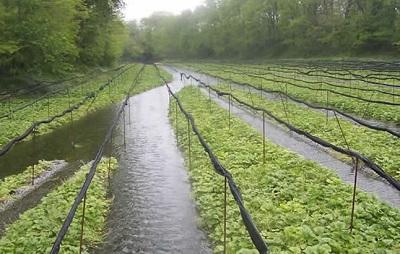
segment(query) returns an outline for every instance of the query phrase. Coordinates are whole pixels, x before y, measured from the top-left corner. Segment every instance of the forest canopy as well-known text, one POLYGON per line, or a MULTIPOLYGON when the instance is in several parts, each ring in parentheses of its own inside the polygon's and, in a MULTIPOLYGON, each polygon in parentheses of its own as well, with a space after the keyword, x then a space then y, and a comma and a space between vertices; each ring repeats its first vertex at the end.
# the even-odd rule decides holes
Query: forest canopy
POLYGON ((125 25, 121 19, 120 10, 123 6, 123 0, 0 0, 0 72, 4 74, 37 73, 46 73, 57 74, 71 71, 74 67, 83 65, 87 66, 110 65, 119 59, 122 54, 127 36, 125 25))
POLYGON ((121 11, 124 6, 123 0, 0 0, 0 75, 17 75, 22 73, 49 74, 61 74, 70 72, 82 66, 110 66, 122 59, 127 60, 153 61, 159 58, 246 58, 281 57, 355 56, 372 55, 398 56, 400 52, 400 0, 211 0, 207 0, 193 11, 184 11, 179 16, 166 13, 156 13, 140 21, 123 22, 121 11))
POLYGON ((181 15, 175 16, 165 13, 157 13, 148 18, 142 20, 140 24, 129 24, 133 29, 140 29, 134 33, 140 45, 146 45, 136 52, 144 52, 148 55, 156 55, 166 57, 206 58, 211 57, 219 58, 230 57, 252 58, 265 56, 304 57, 332 56, 337 55, 349 56, 354 55, 398 55, 400 51, 400 0, 246 0, 207 0, 204 6, 200 6, 194 11, 185 11, 181 15))

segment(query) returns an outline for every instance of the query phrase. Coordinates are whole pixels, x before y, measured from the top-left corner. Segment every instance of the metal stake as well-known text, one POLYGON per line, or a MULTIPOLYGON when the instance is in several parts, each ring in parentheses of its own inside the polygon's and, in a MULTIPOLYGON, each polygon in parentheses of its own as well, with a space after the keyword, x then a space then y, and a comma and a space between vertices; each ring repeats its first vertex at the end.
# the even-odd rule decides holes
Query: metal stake
POLYGON ((124 142, 124 147, 126 151, 126 114, 125 109, 124 107, 123 114, 123 126, 124 142))
POLYGON ((329 91, 326 91, 326 109, 327 107, 326 112, 326 125, 328 124, 329 110, 328 111, 329 97, 329 91))
POLYGON ((188 143, 189 149, 188 153, 189 159, 189 169, 191 169, 191 163, 192 165, 191 160, 191 137, 190 133, 191 135, 190 128, 190 122, 188 118, 187 122, 188 126, 187 125, 188 129, 188 143))
POLYGON ((83 200, 82 219, 81 217, 81 226, 80 243, 80 249, 79 253, 81 254, 83 250, 83 241, 84 225, 85 217, 86 201, 86 195, 88 194, 85 194, 85 196, 83 200))
POLYGON ((48 94, 47 99, 47 107, 48 119, 50 116, 50 98, 48 94))
POLYGON ((111 84, 112 80, 109 80, 109 84, 110 83, 108 86, 109 97, 111 100, 111 84))
POLYGON ((393 99, 392 97, 393 103, 395 103, 395 94, 394 85, 392 88, 393 99))
POLYGON ((286 97, 286 106, 288 103, 288 87, 287 83, 285 83, 286 97))
POLYGON ((350 232, 351 234, 354 227, 354 220, 355 212, 356 194, 357 182, 358 170, 359 160, 357 157, 354 164, 354 160, 353 160, 355 172, 354 181, 353 190, 352 207, 351 213, 350 226, 350 232))
POLYGON ((129 123, 127 124, 131 125, 131 103, 129 98, 128 103, 128 117, 129 121, 128 119, 129 123))
POLYGON ((176 129, 176 134, 177 142, 179 138, 179 134, 178 121, 178 103, 176 99, 175 102, 175 113, 176 129))
POLYGON ((31 185, 34 185, 35 181, 35 165, 34 160, 35 162, 36 146, 36 131, 37 130, 33 129, 33 153, 32 158, 33 156, 32 165, 32 172, 31 181, 31 185))
POLYGON ((13 111, 11 105, 11 97, 12 96, 8 97, 8 102, 9 114, 9 118, 12 119, 13 117, 13 111))
POLYGON ((265 141, 266 137, 265 124, 265 111, 263 111, 263 162, 265 165, 266 159, 266 143, 265 141))
POLYGON ((225 175, 224 180, 225 178, 224 185, 224 254, 226 254, 227 248, 227 179, 225 175))
POLYGON ((112 131, 111 136, 109 146, 110 151, 109 152, 108 169, 108 180, 110 183, 110 178, 111 164, 111 160, 113 152, 113 133, 112 131))
MULTIPOLYGON (((34 112, 35 110, 36 102, 34 102, 32 106, 33 110, 34 112)), ((32 114, 32 122, 35 122, 35 114, 32 114)))
MULTIPOLYGON (((73 132, 72 134, 73 130, 72 131, 73 123, 73 111, 71 111, 70 114, 70 126, 69 130, 70 140, 73 150, 75 148, 73 138, 73 132)), ((70 90, 71 89, 67 88, 68 98, 69 108, 71 108, 71 103, 70 90)))
POLYGON ((211 114, 211 93, 210 86, 208 86, 209 101, 209 110, 211 114))
POLYGON ((231 128, 231 95, 229 95, 228 97, 229 99, 228 98, 229 107, 228 105, 229 111, 229 117, 228 121, 229 131, 231 128))
POLYGON ((69 109, 71 107, 71 103, 70 90, 71 89, 67 88, 68 99, 69 109))

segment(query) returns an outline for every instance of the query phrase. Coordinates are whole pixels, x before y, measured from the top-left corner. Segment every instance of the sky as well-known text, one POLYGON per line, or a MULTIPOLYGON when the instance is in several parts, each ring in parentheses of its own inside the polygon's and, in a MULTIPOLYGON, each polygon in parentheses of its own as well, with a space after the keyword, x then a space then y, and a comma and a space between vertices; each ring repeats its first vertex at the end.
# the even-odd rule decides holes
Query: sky
POLYGON ((169 12, 174 14, 178 14, 185 10, 189 9, 193 10, 204 2, 204 0, 125 0, 126 6, 123 12, 126 21, 135 20, 139 20, 145 17, 149 16, 154 12, 162 11, 165 12, 169 12))

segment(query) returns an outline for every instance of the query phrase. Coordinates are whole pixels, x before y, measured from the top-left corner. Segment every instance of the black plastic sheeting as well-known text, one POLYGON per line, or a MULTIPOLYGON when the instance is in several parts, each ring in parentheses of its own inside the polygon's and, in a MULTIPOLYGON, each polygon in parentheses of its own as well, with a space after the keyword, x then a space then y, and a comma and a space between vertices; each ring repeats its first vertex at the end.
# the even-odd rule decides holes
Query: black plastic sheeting
MULTIPOLYGON (((282 95, 291 100, 297 103, 299 103, 311 108, 321 110, 326 110, 337 113, 361 125, 374 130, 386 132, 400 138, 400 133, 388 128, 381 126, 371 124, 363 120, 346 113, 337 109, 330 107, 326 107, 313 104, 297 98, 283 92, 279 90, 274 90, 262 87, 257 87, 248 83, 237 82, 231 79, 228 79, 213 75, 208 74, 204 74, 220 79, 224 81, 233 83, 240 86, 244 86, 261 91, 266 93, 273 94, 277 94, 282 95)), ((198 72, 205 73, 200 71, 198 72)))
MULTIPOLYGON (((393 80, 400 81, 399 75, 395 75, 390 73, 373 73, 365 75, 358 74, 353 72, 348 69, 335 69, 331 67, 328 69, 322 69, 322 67, 295 66, 289 67, 286 65, 273 64, 272 66, 260 67, 253 65, 251 68, 264 71, 269 70, 278 72, 289 73, 293 74, 294 71, 298 74, 317 77, 321 77, 335 79, 345 81, 359 81, 363 82, 367 84, 386 87, 396 88, 400 88, 400 86, 376 81, 367 80, 368 78, 382 81, 389 80, 393 80), (355 78, 350 78, 340 75, 345 75, 346 72, 349 75, 355 78), (310 70, 305 71, 305 68, 310 70)), ((367 69, 359 69, 363 70, 371 71, 367 69)), ((400 70, 396 70, 397 74, 400 70)))
MULTIPOLYGON (((80 78, 80 76, 76 76, 70 78, 56 81, 48 82, 44 81, 37 83, 37 84, 27 88, 22 88, 12 91, 4 92, 0 94, 1 95, 6 95, 1 98, 0 97, 0 102, 2 102, 6 100, 16 96, 27 95, 32 93, 38 90, 52 87, 62 85, 63 83, 71 81, 80 78)), ((112 71, 117 71, 125 67, 127 65, 123 65, 116 68, 109 70, 112 71)), ((92 75, 93 77, 92 73, 89 75, 92 75)))
MULTIPOLYGON (((392 106, 400 106, 400 103, 377 100, 368 99, 361 97, 340 92, 331 89, 310 87, 305 85, 301 85, 287 81, 283 81, 264 77, 253 74, 245 73, 239 73, 245 75, 246 75, 250 77, 261 79, 267 81, 278 83, 279 83, 305 89, 315 91, 320 91, 327 92, 345 97, 353 99, 370 103, 375 104, 387 105, 392 106)), ((235 74, 235 72, 225 70, 224 72, 230 72, 235 74)))
POLYGON ((137 74, 129 90, 127 95, 111 125, 107 133, 103 142, 98 150, 95 158, 88 173, 82 186, 72 205, 70 210, 59 232, 50 252, 51 254, 55 254, 59 252, 61 244, 73 220, 79 205, 82 201, 85 196, 90 185, 96 172, 97 167, 100 162, 104 152, 106 146, 110 140, 112 136, 113 132, 117 125, 124 111, 130 97, 130 93, 139 80, 140 75, 144 69, 144 64, 137 74))
MULTIPOLYGON (((106 83, 100 87, 94 92, 89 93, 84 99, 67 109, 62 112, 62 113, 54 115, 45 120, 37 121, 32 124, 24 133, 14 138, 0 149, 0 157, 4 155, 11 150, 12 147, 26 138, 36 130, 39 126, 44 124, 48 124, 59 118, 60 118, 78 109, 91 99, 95 99, 100 92, 110 85, 111 85, 112 81, 113 80, 111 80, 106 83)), ((117 78, 131 68, 128 68, 114 77, 113 79, 117 78)), ((33 105, 36 101, 32 103, 33 105)))
POLYGON ((193 79, 205 87, 209 88, 215 92, 220 96, 229 96, 233 99, 238 103, 254 110, 264 112, 270 117, 290 130, 302 136, 303 136, 320 145, 331 149, 342 154, 349 156, 352 158, 356 158, 362 161, 365 165, 371 169, 382 178, 388 182, 395 188, 400 191, 400 183, 396 179, 389 175, 379 166, 374 162, 367 157, 359 153, 352 150, 343 148, 330 143, 324 140, 296 127, 285 121, 277 117, 269 111, 262 108, 256 107, 245 102, 236 97, 228 92, 221 91, 205 83, 199 79, 190 75, 186 75, 185 73, 181 73, 181 77, 184 77, 188 79, 191 78, 193 79))
MULTIPOLYGON (((250 72, 249 68, 247 68, 246 72, 236 68, 236 66, 229 66, 233 71, 224 70, 218 69, 213 69, 211 70, 227 72, 235 74, 244 75, 252 74, 260 77, 260 75, 270 75, 277 78, 293 80, 294 81, 301 82, 313 85, 324 85, 332 87, 348 89, 353 91, 357 91, 370 92, 379 93, 396 97, 400 97, 400 94, 384 91, 377 89, 370 88, 366 88, 351 86, 335 84, 329 82, 323 81, 313 81, 301 79, 297 77, 283 76, 276 74, 278 72, 282 72, 292 74, 298 74, 306 76, 315 76, 307 72, 299 72, 297 73, 279 70, 272 70, 274 71, 267 70, 263 70, 265 71, 260 73, 254 72, 250 72)), ((323 75, 319 75, 316 77, 324 77, 334 79, 339 79, 332 76, 323 75)), ((356 80, 359 81, 361 80, 356 80)))
MULTIPOLYGON (((232 176, 225 168, 214 154, 210 146, 206 142, 196 126, 193 118, 183 107, 178 97, 174 94, 165 80, 163 79, 170 95, 175 99, 179 107, 181 112, 185 115, 186 119, 191 123, 192 130, 198 138, 200 143, 208 155, 211 161, 215 171, 220 175, 226 178, 228 182, 230 190, 240 210, 240 213, 244 224, 255 247, 256 247, 260 254, 267 254, 269 251, 267 245, 253 221, 251 216, 246 209, 243 203, 241 194, 232 176)), ((163 77, 160 75, 161 79, 163 77)))
MULTIPOLYGON (((13 114, 30 106, 31 106, 44 99, 51 95, 55 94, 60 93, 64 90, 67 94, 70 87, 61 87, 63 88, 54 89, 56 90, 47 93, 39 97, 33 101, 19 106, 19 107, 10 110, 12 111, 7 113, 0 115, 0 119, 7 117, 9 117, 13 114)), ((127 68, 118 74, 114 77, 112 79, 118 78, 120 76, 131 68, 127 68)), ((124 67, 125 66, 123 66, 116 69, 114 69, 111 71, 118 70, 124 67)), ((62 83, 58 83, 56 84, 52 84, 55 85, 59 85, 62 83)), ((36 88, 36 89, 40 89, 44 87, 38 87, 40 88, 36 88)), ((72 79, 71 79, 69 80, 74 80, 72 79)))

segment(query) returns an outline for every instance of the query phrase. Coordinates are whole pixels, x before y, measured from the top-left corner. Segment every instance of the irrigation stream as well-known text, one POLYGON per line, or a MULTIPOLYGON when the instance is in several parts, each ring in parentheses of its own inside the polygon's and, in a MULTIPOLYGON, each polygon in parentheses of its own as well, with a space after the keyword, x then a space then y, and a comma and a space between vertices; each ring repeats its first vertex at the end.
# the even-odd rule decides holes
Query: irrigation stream
MULTIPOLYGON (((169 123, 168 115, 169 99, 168 93, 165 87, 160 87, 133 97, 130 99, 131 123, 126 125, 126 150, 123 145, 123 128, 120 124, 114 139, 114 155, 118 157, 120 167, 113 179, 111 185, 111 192, 114 197, 112 206, 107 225, 109 234, 103 247, 95 252, 102 253, 211 253, 206 236, 198 227, 197 214, 195 204, 191 196, 191 189, 183 158, 177 146, 172 128, 169 123)), ((93 159, 98 148, 116 111, 115 105, 89 114, 85 117, 70 124, 65 125, 48 134, 37 136, 34 141, 20 142, 5 156, 0 159, 0 179, 19 172, 41 159, 50 160, 65 160, 76 169, 80 165, 79 161, 87 162, 93 159)), ((26 200, 22 202, 19 212, 7 214, 7 222, 10 223, 17 218, 19 214, 38 203, 43 196, 51 189, 46 186, 40 193, 33 193, 35 201, 26 200)), ((174 75, 173 89, 179 89, 183 86, 179 80, 179 75, 174 75)), ((129 121, 128 110, 126 110, 126 120, 129 121)))
POLYGON ((40 160, 64 160, 68 162, 82 161, 87 162, 91 161, 95 156, 100 143, 103 141, 104 137, 116 110, 115 106, 111 106, 90 113, 86 116, 56 129, 48 134, 36 136, 34 141, 21 142, 17 144, 5 155, 0 158, 0 179, 13 174, 17 174, 33 164, 35 164, 40 160))
MULTIPOLYGON (((165 87, 160 87, 131 98, 126 118, 129 123, 126 126, 126 146, 121 146, 123 131, 122 125, 118 130, 114 151, 121 165, 111 181, 111 192, 113 196, 113 202, 107 225, 108 232, 106 240, 97 253, 211 253, 206 236, 198 227, 196 207, 191 196, 190 185, 183 158, 177 146, 173 131, 168 118, 169 97, 165 87)), ((70 124, 65 125, 48 134, 36 137, 35 142, 29 141, 18 144, 5 156, 0 159, 0 179, 19 172, 39 159, 52 160, 64 160, 78 168, 79 161, 87 162, 93 159, 115 112, 115 105, 89 114, 85 117, 70 124)), ((351 167, 330 155, 323 149, 299 137, 268 121, 266 124, 267 136, 271 141, 280 145, 337 172, 344 181, 351 183, 354 177, 351 167)), ((393 206, 400 207, 400 194, 386 183, 362 172, 359 176, 359 189, 372 193, 393 206)), ((231 110, 234 114, 262 132, 262 119, 247 111, 233 105, 231 110)), ((174 77, 171 87, 176 91, 189 81, 180 82, 180 75, 171 68, 165 67, 174 77)), ((225 108, 229 107, 226 101, 212 94, 212 99, 225 108)), ((218 82, 210 77, 195 73, 191 73, 211 84, 218 82)), ((45 193, 41 193, 36 199, 37 203, 45 193)), ((35 205, 30 203, 26 207, 35 205)))
MULTIPOLYGON (((130 98, 131 124, 126 127, 126 148, 122 147, 117 150, 120 167, 112 181, 112 191, 114 198, 108 223, 109 227, 107 239, 104 248, 98 253, 211 253, 205 235, 197 226, 197 212, 191 196, 190 185, 182 156, 177 146, 173 131, 168 119, 169 96, 165 87, 161 87, 130 98)), ((176 90, 182 87, 178 74, 175 74, 171 87, 176 90)))
MULTIPOLYGON (((336 172, 341 179, 345 182, 352 184, 354 180, 354 171, 351 166, 337 159, 324 148, 304 138, 281 127, 271 120, 266 119, 266 137, 272 142, 299 154, 305 158, 316 162, 319 164, 336 172)), ((358 175, 358 180, 357 184, 360 189, 376 196, 381 200, 394 207, 400 207, 400 193, 386 182, 380 179, 370 170, 367 171, 363 170, 358 175)), ((244 109, 232 103, 231 108, 231 112, 238 117, 249 124, 262 133, 263 125, 262 118, 256 115, 252 111, 244 109)), ((186 70, 179 70, 196 77, 211 85, 218 83, 218 80, 210 76, 190 71, 186 70)), ((215 94, 211 93, 211 98, 222 107, 228 110, 229 106, 228 101, 220 97, 215 94)), ((202 90, 207 97, 208 91, 202 90)))

